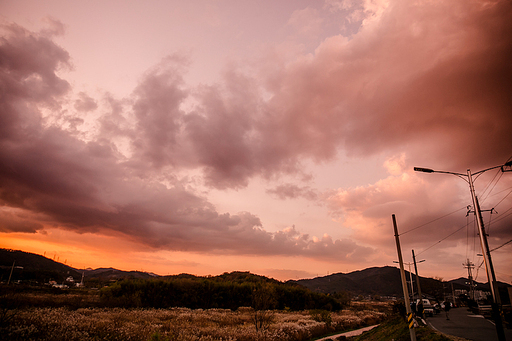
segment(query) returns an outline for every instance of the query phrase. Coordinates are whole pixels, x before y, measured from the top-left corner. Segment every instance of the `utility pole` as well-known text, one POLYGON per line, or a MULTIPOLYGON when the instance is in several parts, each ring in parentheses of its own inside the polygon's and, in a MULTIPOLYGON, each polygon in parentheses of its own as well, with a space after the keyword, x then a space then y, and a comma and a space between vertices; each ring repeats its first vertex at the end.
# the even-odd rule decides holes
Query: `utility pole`
POLYGON ((475 300, 474 297, 474 286, 472 274, 472 269, 474 269, 475 265, 467 259, 466 263, 463 263, 464 268, 467 268, 468 272, 468 278, 470 286, 470 298, 471 300, 475 300))
POLYGON ((455 302, 455 297, 453 285, 453 282, 449 283, 451 284, 452 296, 453 305, 455 308, 455 304, 456 300, 455 302))
POLYGON ((477 226, 478 226, 481 245, 489 284, 490 284, 491 292, 496 304, 501 305, 501 300, 497 286, 496 278, 489 248, 487 240, 487 236, 482 218, 480 206, 477 197, 475 193, 473 182, 470 169, 467 169, 471 194, 472 196, 475 216, 477 221, 477 226))
POLYGON ((512 171, 512 161, 507 161, 505 164, 485 169, 472 174, 469 168, 466 174, 442 171, 437 171, 427 168, 414 167, 415 171, 430 173, 442 173, 455 175, 468 182, 473 203, 475 218, 476 218, 479 231, 480 241, 486 269, 487 276, 493 298, 492 311, 498 338, 499 341, 506 341, 501 314, 501 301, 497 284, 490 252, 479 203, 474 189, 473 178, 474 175, 479 175, 489 170, 500 168, 502 172, 507 172, 512 171))
MULTIPOLYGON (((418 295, 420 300, 421 306, 423 306, 422 295, 420 284, 420 279, 418 273, 416 260, 414 250, 412 250, 412 254, 415 271, 416 277, 417 286, 418 290, 418 295)), ((423 317, 423 311, 422 311, 420 313, 423 317)), ((425 262, 422 260, 417 263, 425 262)))
POLYGON ((479 204, 478 199, 475 193, 472 177, 470 169, 467 170, 467 171, 470 188, 478 227, 483 256, 486 267, 487 276, 493 298, 492 311, 499 341, 505 341, 506 337, 504 331, 501 313, 501 300, 495 274, 490 251, 487 240, 487 234, 486 234, 479 204))
POLYGON ((8 280, 7 285, 9 285, 11 280, 12 275, 15 264, 15 260, 14 259, 13 263, 10 273, 8 280))
POLYGON ((407 315, 407 319, 409 327, 411 341, 416 341, 416 336, 414 326, 415 321, 412 315, 407 286, 401 250, 398 231, 395 215, 393 213, 392 218, 393 222, 395 239, 400 268, 401 277, 405 303, 407 315))
POLYGON ((414 292, 414 288, 413 279, 412 275, 411 266, 413 263, 409 262, 410 263, 404 263, 404 264, 408 265, 409 271, 409 277, 411 288, 411 296, 413 303, 414 301, 414 296, 415 298, 414 292))
MULTIPOLYGON (((409 271, 409 280, 408 282, 410 285, 411 294, 410 292, 411 297, 413 303, 414 301, 414 288, 412 275, 411 266, 414 264, 411 262, 406 263, 404 262, 403 264, 408 266, 409 271)), ((392 262, 397 263, 399 263, 400 262, 394 261, 392 262)))

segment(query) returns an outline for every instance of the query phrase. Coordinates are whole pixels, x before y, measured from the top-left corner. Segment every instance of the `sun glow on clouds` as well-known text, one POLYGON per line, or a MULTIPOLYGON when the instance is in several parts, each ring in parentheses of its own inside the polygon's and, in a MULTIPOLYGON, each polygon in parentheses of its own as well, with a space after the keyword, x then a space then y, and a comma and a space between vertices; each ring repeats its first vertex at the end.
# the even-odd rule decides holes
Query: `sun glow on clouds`
MULTIPOLYGON (((213 274, 235 270, 248 270, 282 277, 351 270, 390 264, 395 259, 390 216, 395 213, 404 232, 467 205, 470 197, 463 181, 411 172, 416 165, 462 172, 502 164, 512 155, 511 72, 512 7, 508 1, 401 2, 397 1, 305 1, 245 3, 230 1, 200 4, 175 2, 170 6, 153 2, 143 8, 132 2, 117 14, 117 1, 96 6, 49 1, 44 12, 35 1, 5 4, 0 49, 1 114, 0 119, 0 219, 3 246, 41 253, 52 250, 82 266, 112 266, 162 273, 189 272, 199 274, 213 274), (92 29, 84 17, 98 19, 92 29), (47 13, 46 22, 40 26, 41 13, 47 13)), ((447 244, 424 254, 430 258, 425 275, 450 277, 449 271, 459 271, 460 260, 438 269, 448 256, 463 257, 464 232, 447 239, 447 244)), ((424 250, 467 220, 451 214, 434 226, 403 235, 403 246, 424 250)), ((505 215, 492 229, 491 242, 494 246, 507 240, 511 218, 505 215)), ((510 208, 512 197, 490 196, 486 204, 510 208)), ((511 187, 512 179, 504 175, 492 189, 492 195, 511 187)), ((484 195, 492 174, 478 179, 477 190, 484 195)), ((497 254, 497 264, 511 265, 497 254)))

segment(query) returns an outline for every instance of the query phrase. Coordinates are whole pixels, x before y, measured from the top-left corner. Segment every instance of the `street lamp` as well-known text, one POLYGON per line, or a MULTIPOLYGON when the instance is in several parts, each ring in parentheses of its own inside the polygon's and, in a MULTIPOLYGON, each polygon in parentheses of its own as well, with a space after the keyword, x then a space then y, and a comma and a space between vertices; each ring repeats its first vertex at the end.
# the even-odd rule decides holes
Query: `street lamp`
MULTIPOLYGON (((414 288, 412 275, 411 266, 414 265, 416 274, 416 282, 418 289, 418 293, 420 300, 422 299, 422 295, 420 287, 419 278, 417 269, 416 264, 419 263, 425 262, 425 260, 421 260, 419 261, 415 261, 407 263, 404 262, 403 264, 408 266, 409 270, 409 280, 411 288, 411 293, 413 301, 414 301, 414 288)), ((400 263, 397 261, 393 261, 393 263, 400 263)), ((413 250, 413 254, 414 256, 414 252, 413 250)))
POLYGON ((467 174, 443 171, 439 171, 428 168, 414 167, 414 171, 429 173, 440 173, 456 175, 461 178, 469 184, 470 192, 472 197, 474 212, 476 218, 479 231, 481 245, 485 263, 487 276, 493 298, 493 310, 499 309, 494 312, 496 327, 498 334, 499 341, 505 340, 505 337, 503 327, 499 310, 501 310, 501 302, 500 297, 488 244, 480 208, 477 196, 476 197, 473 181, 473 176, 476 176, 475 179, 483 173, 489 170, 500 168, 502 172, 509 171, 512 166, 512 161, 509 161, 503 165, 491 167, 474 173, 471 173, 470 169, 467 170, 467 174))
MULTIPOLYGON (((414 289, 413 280, 412 276, 411 267, 414 263, 411 262, 407 263, 404 262, 403 264, 406 265, 408 265, 409 269, 409 281, 411 289, 411 293, 412 301, 414 301, 414 289)), ((393 263, 400 263, 397 261, 393 261, 393 263)))

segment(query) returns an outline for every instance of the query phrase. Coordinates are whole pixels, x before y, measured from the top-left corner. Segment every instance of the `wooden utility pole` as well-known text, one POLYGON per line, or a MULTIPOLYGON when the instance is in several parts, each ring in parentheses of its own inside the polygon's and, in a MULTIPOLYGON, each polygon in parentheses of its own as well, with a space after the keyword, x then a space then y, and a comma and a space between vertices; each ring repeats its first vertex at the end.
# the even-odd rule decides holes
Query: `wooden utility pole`
POLYGON ((403 260, 401 250, 397 225, 395 216, 393 213, 392 217, 396 244, 400 268, 401 277, 405 303, 407 315, 407 319, 409 327, 411 341, 416 341, 416 336, 414 326, 415 321, 412 315, 407 286, 407 280, 406 282, 405 272, 403 264, 403 260))

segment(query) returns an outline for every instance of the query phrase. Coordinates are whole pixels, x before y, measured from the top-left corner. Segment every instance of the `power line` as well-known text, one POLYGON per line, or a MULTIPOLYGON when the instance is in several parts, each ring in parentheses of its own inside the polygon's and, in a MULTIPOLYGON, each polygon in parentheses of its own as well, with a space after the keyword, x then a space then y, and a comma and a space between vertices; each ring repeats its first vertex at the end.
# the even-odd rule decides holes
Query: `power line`
POLYGON ((423 253, 440 243, 448 238, 461 230, 466 227, 468 226, 466 224, 455 231, 451 233, 445 237, 429 247, 425 249, 416 255, 418 256, 423 253))
POLYGON ((482 197, 481 202, 483 203, 487 198, 497 184, 501 178, 503 174, 504 173, 500 171, 502 170, 497 170, 493 178, 487 185, 482 192, 481 197, 482 197), (485 196, 484 194, 493 182, 495 183, 485 196), (499 173, 499 178, 495 181, 494 181, 498 175, 499 173))
POLYGON ((434 219, 428 222, 410 229, 406 231, 401 233, 400 235, 404 235, 404 234, 408 233, 425 226, 439 220, 444 218, 455 213, 459 211, 467 208, 467 206, 465 206, 452 212, 442 216, 434 219))
POLYGON ((494 224, 495 224, 500 221, 506 218, 511 215, 512 215, 512 212, 508 213, 509 214, 503 215, 503 214, 508 212, 512 210, 512 208, 509 208, 509 209, 503 212, 500 216, 500 217, 494 220, 494 224))
MULTIPOLYGON (((494 205, 494 209, 495 208, 508 197, 508 194, 509 196, 512 192, 512 187, 511 187, 509 192, 496 204, 494 205)), ((499 193, 501 193, 500 191, 499 193)))
POLYGON ((489 251, 491 252, 497 250, 502 247, 512 242, 512 239, 507 242, 489 251))

